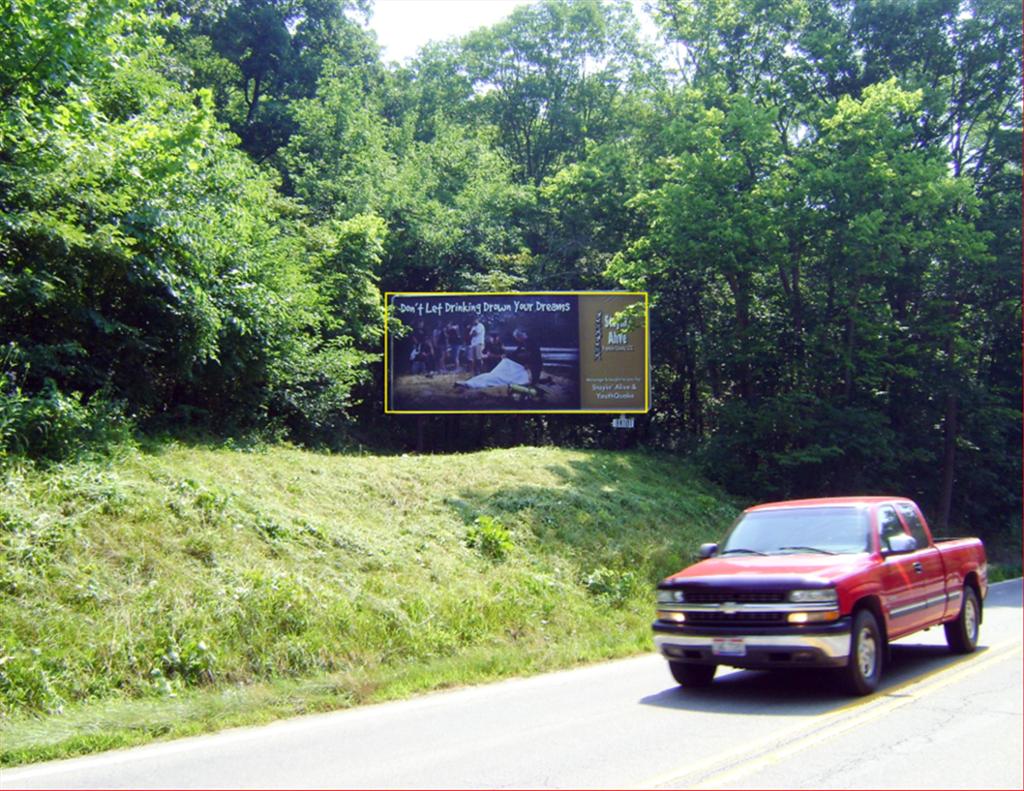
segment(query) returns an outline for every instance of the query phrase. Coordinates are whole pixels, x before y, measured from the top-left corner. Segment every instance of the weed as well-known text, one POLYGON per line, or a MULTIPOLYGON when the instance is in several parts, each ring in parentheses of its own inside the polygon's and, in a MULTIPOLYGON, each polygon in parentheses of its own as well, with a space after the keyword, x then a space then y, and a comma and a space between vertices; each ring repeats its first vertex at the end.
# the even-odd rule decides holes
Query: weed
POLYGON ((26 710, 38 712, 55 713, 60 711, 65 701, 55 688, 51 679, 51 673, 39 647, 20 650, 0 644, 0 713, 7 715, 19 710, 26 710))
POLYGON ((636 593, 641 586, 636 573, 630 570, 619 570, 602 566, 595 569, 584 578, 583 583, 588 593, 601 599, 612 606, 621 606, 636 593))
POLYGON ((168 442, 103 462, 83 461, 45 467, 8 465, 0 474, 0 762, 34 760, 145 740, 163 732, 178 735, 298 713, 633 653, 648 645, 649 589, 659 576, 679 568, 683 554, 718 536, 733 514, 710 490, 655 455, 526 448, 441 457, 319 454, 281 445, 249 450, 168 442), (468 562, 465 547, 488 562, 468 562))
POLYGON ((988 570, 988 579, 989 583, 993 583, 1020 577, 1022 572, 1021 566, 1020 562, 1007 564, 990 563, 988 570))
POLYGON ((77 392, 64 394, 52 380, 48 380, 38 394, 28 396, 4 377, 0 377, 0 462, 18 453, 40 461, 61 461, 85 455, 91 449, 102 452, 116 445, 130 443, 133 429, 132 421, 125 416, 124 404, 110 398, 108 393, 100 392, 87 399, 77 392))
POLYGON ((214 566, 216 562, 215 546, 213 537, 208 534, 195 534, 186 537, 183 547, 184 553, 195 559, 204 565, 209 566, 214 566))
POLYGON ((160 678, 178 678, 186 685, 196 685, 213 683, 216 657, 203 640, 188 640, 181 642, 172 638, 167 643, 163 651, 158 657, 151 673, 151 677, 160 678))
POLYGON ((484 556, 494 561, 503 561, 515 547, 513 540, 508 530, 498 519, 485 515, 481 515, 476 518, 466 536, 466 545, 475 548, 484 556))
POLYGON ((289 536, 289 529, 272 518, 266 517, 258 517, 253 521, 252 526, 259 535, 267 540, 272 542, 289 536))

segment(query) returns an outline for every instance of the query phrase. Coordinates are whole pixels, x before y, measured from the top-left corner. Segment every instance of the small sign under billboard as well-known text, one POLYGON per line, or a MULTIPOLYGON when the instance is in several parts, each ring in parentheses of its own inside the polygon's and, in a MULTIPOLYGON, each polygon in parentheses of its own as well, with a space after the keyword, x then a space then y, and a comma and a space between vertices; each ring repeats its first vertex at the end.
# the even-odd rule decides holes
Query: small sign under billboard
POLYGON ((474 413, 503 412, 561 413, 640 413, 648 411, 649 400, 647 295, 642 292, 507 292, 499 293, 390 293, 386 294, 385 353, 385 410, 389 413, 474 413))

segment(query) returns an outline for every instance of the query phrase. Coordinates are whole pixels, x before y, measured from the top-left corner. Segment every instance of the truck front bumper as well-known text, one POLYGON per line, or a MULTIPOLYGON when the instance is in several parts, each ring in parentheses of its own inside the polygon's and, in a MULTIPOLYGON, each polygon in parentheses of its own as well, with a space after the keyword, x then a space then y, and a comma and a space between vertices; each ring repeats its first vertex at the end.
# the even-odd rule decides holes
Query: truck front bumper
POLYGON ((726 629, 677 625, 658 620, 653 624, 655 645, 664 657, 670 661, 697 664, 719 664, 748 669, 773 669, 789 667, 841 667, 847 665, 850 647, 851 625, 848 617, 831 624, 813 627, 753 628, 740 632, 734 628, 726 629))

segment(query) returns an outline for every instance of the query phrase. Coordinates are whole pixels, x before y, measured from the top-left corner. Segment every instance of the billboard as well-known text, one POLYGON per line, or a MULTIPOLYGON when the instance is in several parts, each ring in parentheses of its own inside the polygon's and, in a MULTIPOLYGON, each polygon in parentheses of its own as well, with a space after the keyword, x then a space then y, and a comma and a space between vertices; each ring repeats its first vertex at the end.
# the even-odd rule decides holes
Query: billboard
POLYGON ((648 316, 646 292, 421 293, 391 292, 386 294, 385 351, 385 412, 396 413, 641 413, 649 410, 648 316))

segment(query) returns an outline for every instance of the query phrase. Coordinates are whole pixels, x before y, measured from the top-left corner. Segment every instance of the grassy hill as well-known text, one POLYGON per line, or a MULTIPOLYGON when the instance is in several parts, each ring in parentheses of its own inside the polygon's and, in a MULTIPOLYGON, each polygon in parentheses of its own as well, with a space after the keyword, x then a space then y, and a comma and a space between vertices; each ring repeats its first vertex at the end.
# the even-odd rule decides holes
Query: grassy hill
POLYGON ((417 691, 550 669, 649 649, 652 583, 679 567, 701 541, 717 536, 736 512, 733 504, 672 457, 653 454, 523 448, 444 456, 325 455, 286 447, 244 450, 170 444, 126 452, 113 461, 65 466, 51 470, 7 469, 0 492, 0 761, 7 764, 67 754, 411 694, 417 691))

